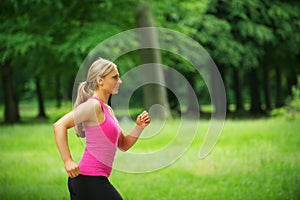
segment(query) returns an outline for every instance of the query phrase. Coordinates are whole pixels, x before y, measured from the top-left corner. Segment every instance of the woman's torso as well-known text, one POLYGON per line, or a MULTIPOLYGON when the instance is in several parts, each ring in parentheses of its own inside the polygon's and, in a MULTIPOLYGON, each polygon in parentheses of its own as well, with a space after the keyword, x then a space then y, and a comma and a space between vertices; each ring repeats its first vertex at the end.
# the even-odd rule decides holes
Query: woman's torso
POLYGON ((117 121, 114 116, 111 115, 102 101, 96 97, 91 97, 91 99, 97 100, 100 104, 104 113, 104 119, 102 123, 92 126, 84 126, 85 130, 86 140, 86 147, 84 151, 83 155, 79 163, 80 174, 84 175, 95 176, 104 176, 109 177, 112 167, 114 159, 115 154, 117 149, 118 141, 121 132, 117 121))

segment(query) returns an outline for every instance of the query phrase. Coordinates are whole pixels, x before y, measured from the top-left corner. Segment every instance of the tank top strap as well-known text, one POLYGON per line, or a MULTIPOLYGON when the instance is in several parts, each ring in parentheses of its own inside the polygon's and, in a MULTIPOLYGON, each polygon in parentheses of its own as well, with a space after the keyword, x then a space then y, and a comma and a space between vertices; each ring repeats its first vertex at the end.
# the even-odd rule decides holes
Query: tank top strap
POLYGON ((106 106, 98 97, 92 96, 91 95, 90 99, 94 99, 98 101, 99 102, 101 106, 104 111, 105 114, 109 114, 106 106))

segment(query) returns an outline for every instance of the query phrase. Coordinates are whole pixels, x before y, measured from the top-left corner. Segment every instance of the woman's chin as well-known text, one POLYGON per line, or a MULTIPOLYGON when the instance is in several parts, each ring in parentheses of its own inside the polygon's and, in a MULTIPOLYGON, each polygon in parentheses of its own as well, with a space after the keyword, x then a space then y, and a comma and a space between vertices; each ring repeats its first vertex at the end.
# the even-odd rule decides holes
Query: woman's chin
POLYGON ((114 94, 118 94, 120 92, 118 91, 120 90, 116 89, 111 93, 114 94))

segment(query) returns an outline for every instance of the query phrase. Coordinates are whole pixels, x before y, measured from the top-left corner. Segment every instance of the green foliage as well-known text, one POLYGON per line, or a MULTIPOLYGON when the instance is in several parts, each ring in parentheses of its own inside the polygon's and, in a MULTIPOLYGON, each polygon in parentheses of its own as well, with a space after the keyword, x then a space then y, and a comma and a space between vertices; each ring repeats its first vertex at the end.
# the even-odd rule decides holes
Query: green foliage
POLYGON ((295 118, 296 116, 300 116, 300 75, 298 78, 298 81, 296 85, 292 87, 292 92, 291 96, 287 99, 287 109, 286 113, 289 118, 295 118))
POLYGON ((274 40, 274 36, 272 30, 267 27, 264 25, 256 24, 250 21, 242 21, 237 24, 237 29, 240 29, 241 31, 241 36, 245 38, 254 38, 256 39, 258 44, 263 44, 267 42, 270 42, 274 40))
MULTIPOLYGON (((16 95, 22 100, 34 96, 35 88, 33 84, 35 77, 41 78, 43 88, 46 89, 46 99, 54 99, 56 91, 56 80, 61 80, 61 93, 70 97, 71 84, 83 60, 99 43, 116 34, 137 27, 134 19, 136 9, 143 0, 117 0, 93 1, 86 3, 75 1, 25 0, 27 1, 6 0, 0 2, 0 46, 1 64, 6 60, 10 60, 13 71, 13 79, 17 89, 16 95)), ((271 90, 275 90, 274 75, 274 68, 278 66, 283 73, 283 78, 287 74, 299 73, 297 68, 299 60, 300 44, 300 1, 242 0, 189 0, 185 1, 175 0, 150 1, 151 3, 157 26, 176 30, 191 37, 202 45, 208 52, 217 65, 229 73, 224 75, 224 80, 228 80, 229 85, 225 85, 229 93, 234 93, 231 70, 236 67, 242 75, 248 73, 249 68, 256 68, 261 70, 267 63, 270 69, 271 90)), ((174 67, 183 74, 189 76, 194 74, 195 70, 191 64, 178 57, 162 51, 162 59, 164 64, 174 67)), ((122 74, 139 64, 139 56, 137 51, 122 56, 116 60, 122 74)), ((101 52, 108 57, 112 53, 122 52, 122 47, 129 44, 116 42, 101 52)), ((205 87, 198 78, 195 84, 200 97, 204 97, 200 93, 205 87)), ((244 80, 241 85, 245 99, 249 99, 244 80)), ((286 94, 289 89, 284 79, 282 84, 286 94)), ((195 52, 191 52, 191 56, 200 56, 195 52)), ((230 103, 234 102, 229 98, 230 103)), ((2 90, 0 96, 3 97, 2 90)))
POLYGON ((282 107, 283 108, 278 108, 274 109, 270 112, 270 116, 273 117, 281 117, 285 116, 286 112, 286 108, 282 107))
POLYGON ((208 51, 212 57, 218 64, 227 66, 231 65, 237 67, 240 65, 242 58, 242 52, 244 51, 244 47, 236 41, 234 39, 231 33, 232 29, 231 25, 227 20, 219 19, 215 16, 209 14, 204 16, 202 20, 198 22, 198 28, 199 32, 194 36, 196 40, 200 42, 208 51))
POLYGON ((296 85, 292 86, 291 90, 291 94, 286 100, 286 106, 281 108, 273 109, 270 114, 271 116, 276 117, 284 117, 284 115, 287 119, 292 120, 299 119, 300 117, 300 78, 298 75, 298 80, 296 85))

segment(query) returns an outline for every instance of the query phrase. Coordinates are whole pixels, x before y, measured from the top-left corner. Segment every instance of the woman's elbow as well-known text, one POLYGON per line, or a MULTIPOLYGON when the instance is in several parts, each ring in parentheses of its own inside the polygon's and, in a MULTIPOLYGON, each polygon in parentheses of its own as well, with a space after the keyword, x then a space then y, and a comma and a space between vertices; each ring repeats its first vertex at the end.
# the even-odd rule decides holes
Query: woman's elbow
POLYGON ((57 133, 58 125, 59 124, 55 123, 53 125, 53 133, 56 134, 57 133))
POLYGON ((127 147, 123 145, 119 145, 118 148, 123 152, 125 152, 129 150, 129 147, 127 147))
POLYGON ((53 129, 55 136, 59 131, 60 128, 61 130, 61 123, 57 122, 56 121, 53 125, 53 129))
POLYGON ((125 138, 121 138, 123 139, 119 140, 118 147, 122 152, 125 152, 129 150, 130 148, 130 147, 126 142, 125 138))

